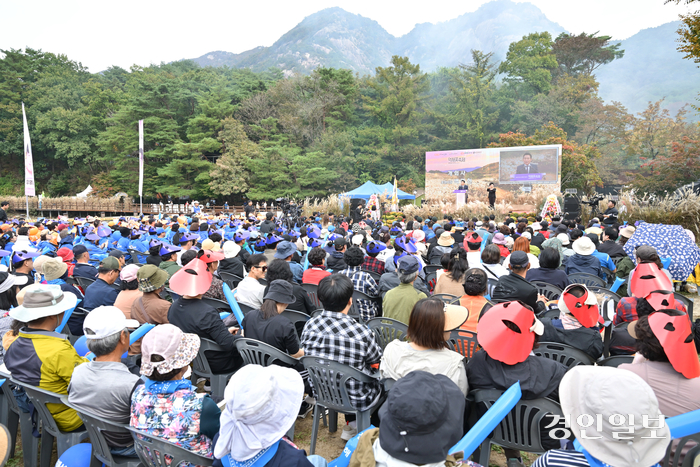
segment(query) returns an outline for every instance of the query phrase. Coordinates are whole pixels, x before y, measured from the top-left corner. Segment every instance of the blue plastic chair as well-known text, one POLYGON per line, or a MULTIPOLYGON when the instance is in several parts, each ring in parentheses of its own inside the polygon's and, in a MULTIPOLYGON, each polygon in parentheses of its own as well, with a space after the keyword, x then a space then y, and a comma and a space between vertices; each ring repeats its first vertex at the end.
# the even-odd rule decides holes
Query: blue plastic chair
MULTIPOLYGON (((86 343, 87 339, 85 335, 79 337, 73 345, 78 355, 85 357, 92 360, 96 357, 89 350, 86 343)), ((130 345, 132 345, 156 326, 150 323, 144 323, 137 329, 130 333, 130 345)), ((122 358, 128 358, 128 352, 123 354, 122 358)))
POLYGON ((466 459, 470 456, 509 413, 521 398, 522 394, 519 381, 514 384, 505 392, 501 396, 487 411, 479 420, 465 435, 461 440, 450 449, 449 454, 457 452, 464 452, 464 458, 466 459))
POLYGON ((59 325, 55 330, 56 332, 61 333, 62 333, 70 318, 75 309, 82 300, 83 299, 78 299, 75 306, 65 312, 64 311, 64 316, 62 321, 59 325))
POLYGON ((228 285, 229 284, 224 283, 222 288, 227 301, 232 310, 234 315, 236 316, 236 319, 238 322, 241 326, 244 319, 244 315, 240 307, 235 298, 235 294, 228 285))

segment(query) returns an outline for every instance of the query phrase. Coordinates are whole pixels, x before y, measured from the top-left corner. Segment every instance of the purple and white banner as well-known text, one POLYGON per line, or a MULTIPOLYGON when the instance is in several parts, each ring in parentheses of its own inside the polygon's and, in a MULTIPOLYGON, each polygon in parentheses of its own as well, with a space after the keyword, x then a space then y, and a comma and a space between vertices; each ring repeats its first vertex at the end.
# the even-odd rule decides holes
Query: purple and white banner
POLYGON ((35 185, 33 165, 33 161, 30 138, 24 105, 22 102, 24 139, 24 149, 25 171, 25 196, 35 196, 35 185))

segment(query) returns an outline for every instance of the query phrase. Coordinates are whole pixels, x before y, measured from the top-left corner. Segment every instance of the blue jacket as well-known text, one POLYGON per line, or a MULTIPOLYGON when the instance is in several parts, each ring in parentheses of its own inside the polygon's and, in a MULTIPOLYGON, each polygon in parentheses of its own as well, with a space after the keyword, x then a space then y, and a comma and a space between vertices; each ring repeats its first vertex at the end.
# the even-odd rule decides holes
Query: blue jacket
MULTIPOLYGON (((595 250, 592 255, 599 259, 601 267, 605 267, 611 270, 611 271, 615 271, 616 267, 615 264, 607 253, 600 252, 595 250)), ((603 272, 601 277, 605 280, 607 280, 607 275, 603 272)))
POLYGON ((566 260, 565 271, 568 276, 575 273, 586 273, 603 278, 603 273, 601 269, 600 262, 595 256, 591 255, 586 256, 578 254, 574 254, 566 260))
POLYGON ((114 304, 119 293, 117 289, 108 284, 102 279, 98 278, 94 283, 87 287, 82 307, 89 311, 90 311, 100 306, 110 306, 114 304))

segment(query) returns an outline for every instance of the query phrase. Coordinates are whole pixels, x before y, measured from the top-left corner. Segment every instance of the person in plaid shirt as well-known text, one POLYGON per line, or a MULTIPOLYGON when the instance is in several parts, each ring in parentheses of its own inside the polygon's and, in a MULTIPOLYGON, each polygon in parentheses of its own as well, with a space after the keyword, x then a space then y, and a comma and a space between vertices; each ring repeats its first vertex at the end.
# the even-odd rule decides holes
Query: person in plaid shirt
MULTIPOLYGON (((360 371, 370 374, 375 373, 370 365, 381 362, 382 348, 377 344, 373 332, 365 325, 358 322, 347 315, 352 305, 353 284, 347 276, 340 274, 333 274, 320 280, 318 288, 318 297, 323 306, 324 310, 321 314, 310 319, 306 324, 301 336, 301 344, 306 356, 325 358, 339 363, 348 365, 360 371)), ((379 383, 363 383, 351 379, 346 382, 351 403, 359 410, 365 410, 371 407, 381 392, 379 383)))
MULTIPOLYGON (((371 297, 377 297, 379 290, 377 283, 369 274, 361 269, 362 264, 364 259, 364 255, 358 247, 352 247, 344 253, 344 260, 348 267, 338 273, 349 277, 353 283, 354 289, 371 297)), ((377 316, 377 303, 369 300, 357 300, 357 303, 360 315, 365 322, 377 316)))
POLYGON ((381 242, 377 241, 372 241, 367 244, 366 250, 368 255, 364 258, 364 262, 362 265, 362 269, 368 271, 374 272, 380 275, 384 273, 385 269, 385 263, 377 258, 377 255, 382 251, 386 249, 386 245, 381 242))
MULTIPOLYGON (((619 302, 616 308, 616 313, 613 319, 613 325, 617 325, 624 322, 631 322, 637 320, 639 317, 637 311, 637 305, 638 299, 634 297, 623 297, 619 302)), ((686 307, 679 301, 674 301, 672 308, 687 313, 686 307)))

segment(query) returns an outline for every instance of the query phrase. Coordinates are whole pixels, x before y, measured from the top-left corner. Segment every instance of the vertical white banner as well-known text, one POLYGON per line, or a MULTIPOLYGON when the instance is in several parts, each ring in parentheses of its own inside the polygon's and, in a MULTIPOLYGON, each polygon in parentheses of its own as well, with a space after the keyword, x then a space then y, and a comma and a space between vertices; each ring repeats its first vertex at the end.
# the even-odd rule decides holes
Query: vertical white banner
POLYGON ((24 135, 24 150, 25 172, 25 196, 35 196, 35 186, 33 165, 33 161, 30 138, 24 105, 22 102, 22 104, 24 135))
POLYGON ((139 130, 139 190, 138 192, 139 196, 142 196, 143 188, 144 158, 144 137, 143 120, 139 120, 138 124, 139 130))

